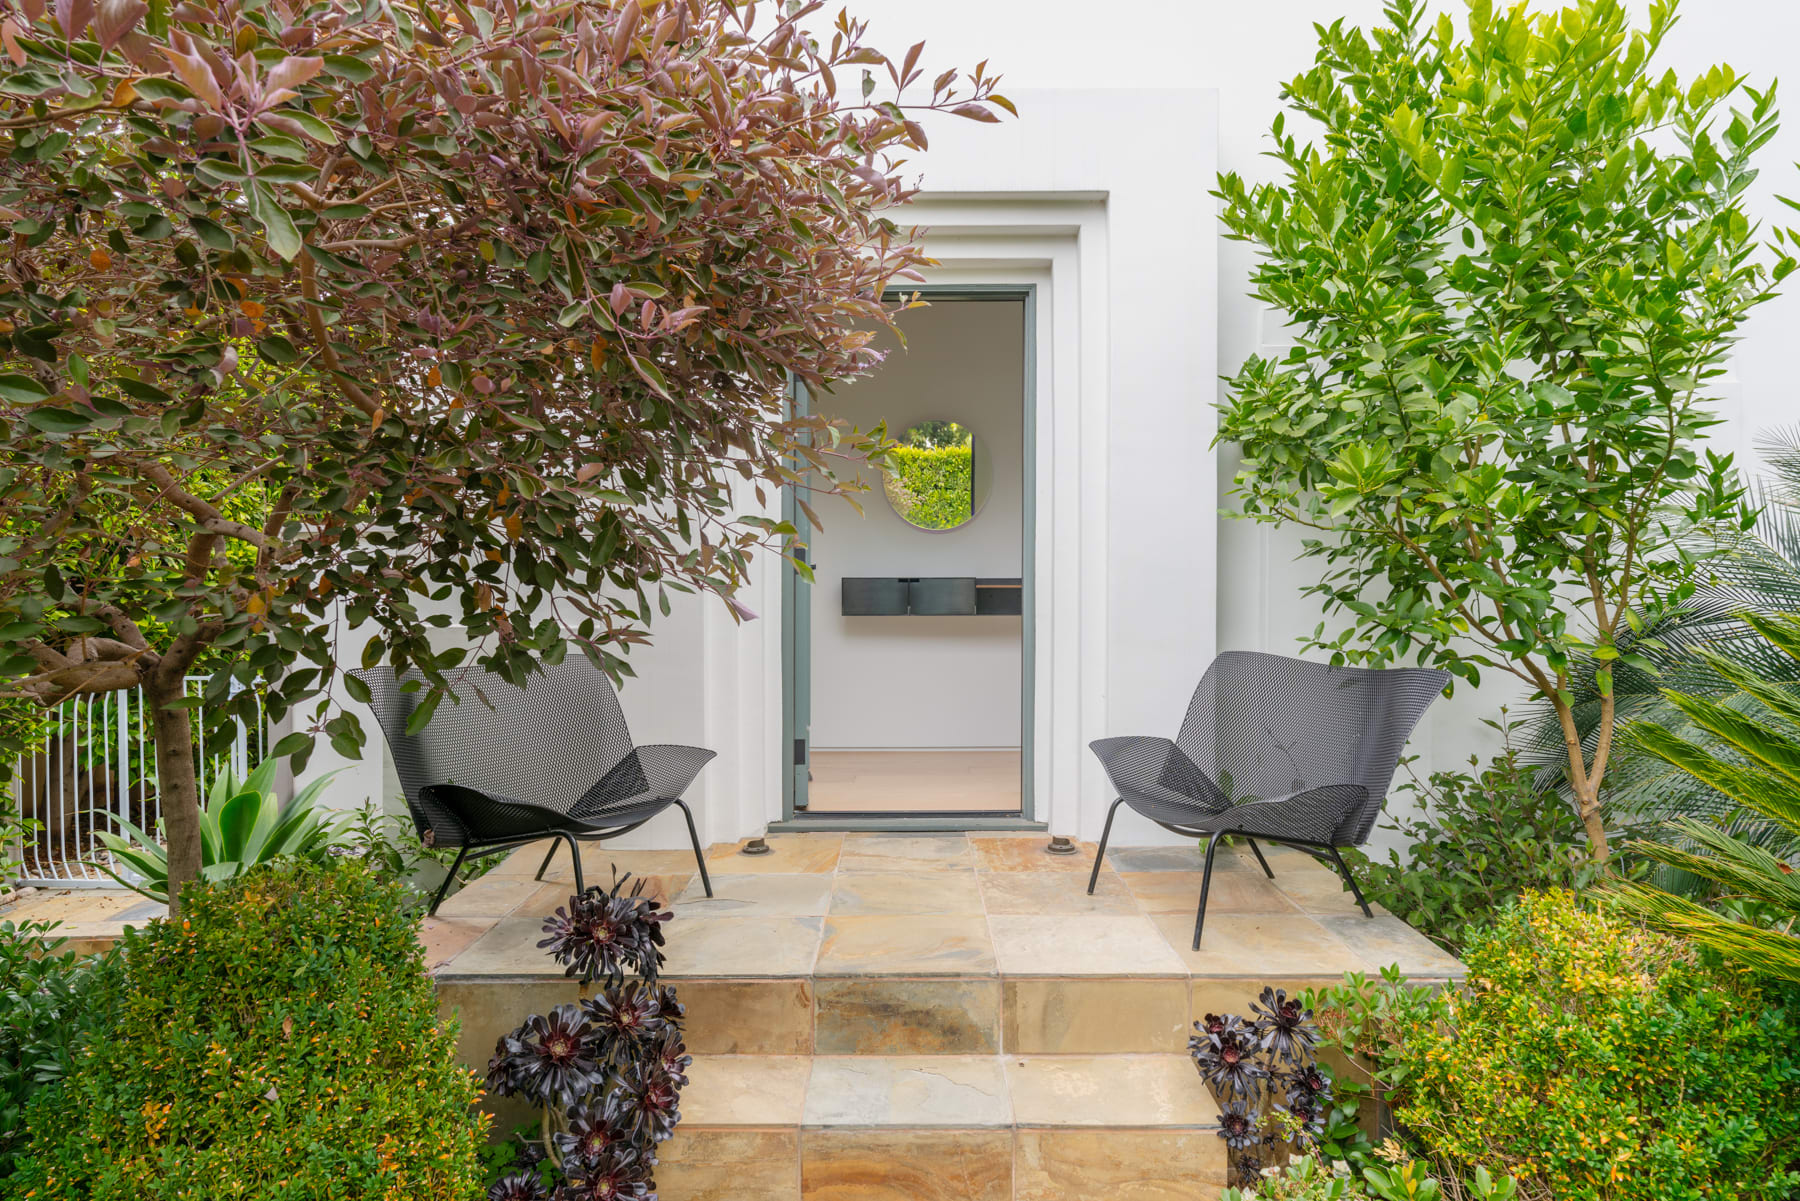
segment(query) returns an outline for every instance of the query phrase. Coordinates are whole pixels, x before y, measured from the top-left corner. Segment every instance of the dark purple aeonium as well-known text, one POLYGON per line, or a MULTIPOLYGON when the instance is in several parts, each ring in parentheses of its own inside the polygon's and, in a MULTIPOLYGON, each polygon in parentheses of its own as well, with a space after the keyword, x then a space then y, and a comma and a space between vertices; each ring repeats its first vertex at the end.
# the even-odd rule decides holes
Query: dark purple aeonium
POLYGON ((648 1201, 655 1196, 651 1191, 649 1163, 633 1148, 624 1144, 616 1144, 595 1160, 572 1162, 564 1166, 567 1179, 556 1191, 556 1201, 648 1201))
POLYGON ((1263 1083, 1270 1073, 1256 1059, 1256 1038, 1253 1030, 1238 1017, 1228 1017, 1218 1032, 1208 1032, 1205 1025, 1196 1022, 1196 1028, 1203 1031, 1190 1038, 1189 1049, 1199 1071, 1211 1089, 1222 1099, 1254 1100, 1260 1097, 1263 1083))
POLYGON ((559 908, 542 926, 546 937, 537 944, 565 966, 567 975, 588 984, 603 979, 611 986, 621 985, 628 973, 635 973, 647 981, 654 981, 664 960, 662 924, 673 915, 656 907, 653 898, 643 895, 644 882, 639 879, 627 893, 624 886, 633 878, 628 874, 616 876, 610 890, 595 886, 571 897, 569 906, 559 908))
POLYGON ((630 1064, 618 1075, 613 1096, 617 1103, 615 1118, 634 1143, 643 1148, 671 1137, 679 1120, 679 1081, 656 1062, 630 1064))
POLYGON ((1252 1112, 1249 1103, 1244 1101, 1230 1101, 1221 1106, 1219 1134, 1231 1151, 1239 1151, 1258 1146, 1264 1139, 1258 1115, 1252 1112))
POLYGON ((596 1092, 568 1112, 568 1129, 557 1133, 552 1137, 561 1164, 568 1165, 579 1163, 602 1163, 618 1145, 630 1146, 630 1136, 616 1118, 617 1104, 612 1097, 596 1092))
POLYGON ((605 990, 581 1003, 590 1023, 593 1039, 590 1050, 595 1059, 610 1064, 621 1064, 634 1061, 659 1037, 669 1020, 664 1014, 661 989, 634 980, 605 990))
POLYGON ((518 1029, 500 1039, 488 1067, 487 1081, 490 1091, 507 1096, 523 1096, 540 1105, 570 1106, 602 1081, 601 1069, 589 1055, 590 1026, 581 1009, 572 1003, 555 1007, 548 1015, 530 1015, 518 1029))
POLYGON ((537 1170, 515 1172, 503 1177, 488 1188, 486 1195, 487 1201, 549 1201, 550 1194, 545 1188, 537 1170))
POLYGON ((692 1058, 688 1053, 678 1027, 668 1026, 660 1033, 654 1048, 654 1061, 665 1075, 678 1087, 684 1087, 688 1084, 687 1069, 691 1066, 692 1058))
POLYGON ((1295 1140, 1303 1149, 1323 1135, 1326 1117, 1334 1096, 1329 1077, 1317 1065, 1305 1065, 1286 1075, 1282 1080, 1286 1087, 1285 1107, 1296 1123, 1295 1140))
POLYGON ((1298 1064, 1312 1062, 1317 1034, 1312 1011, 1304 1008, 1298 998, 1289 998, 1285 991, 1265 987, 1250 1009, 1255 1016, 1251 1024, 1262 1047, 1288 1061, 1298 1064))

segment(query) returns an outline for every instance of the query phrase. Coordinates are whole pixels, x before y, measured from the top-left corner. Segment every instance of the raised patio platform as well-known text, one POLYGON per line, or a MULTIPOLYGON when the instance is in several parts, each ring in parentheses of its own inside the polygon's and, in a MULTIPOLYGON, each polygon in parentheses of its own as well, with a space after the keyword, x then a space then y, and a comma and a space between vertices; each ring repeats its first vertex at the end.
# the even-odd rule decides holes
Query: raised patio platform
MULTIPOLYGON (((1276 878, 1267 880, 1248 856, 1220 854, 1202 951, 1189 949, 1201 860, 1195 847, 1114 848, 1093 897, 1084 892, 1093 852, 1048 856, 1043 834, 818 834, 771 835, 772 854, 751 858, 726 845, 708 853, 716 897, 705 899, 688 853, 587 850, 583 869, 590 883, 609 879, 609 864, 645 877, 673 904, 666 973, 688 1006, 688 1042, 696 1058, 681 1127, 657 1176, 666 1201, 1174 1201, 1217 1197, 1225 1167, 1215 1108, 1184 1050, 1192 1022, 1206 1012, 1241 1011, 1264 985, 1295 989, 1394 964, 1420 982, 1458 978, 1461 965, 1389 914, 1364 919, 1333 873, 1297 851, 1265 847, 1276 878)), ((565 899, 572 877, 563 851, 543 885, 532 881, 544 849, 530 846, 445 905, 424 933, 445 1009, 461 1016, 464 1061, 481 1066, 500 1033, 576 992, 537 946, 542 918, 565 899)))
MULTIPOLYGON (((719 845, 708 856, 717 896, 704 898, 690 853, 584 849, 587 881, 607 882, 612 866, 642 876, 673 906, 667 975, 688 1007, 687 1040, 696 1058, 677 1136, 664 1147, 658 1195, 677 1201, 1212 1201, 1223 1182, 1224 1154, 1213 1103, 1184 1051, 1192 1022, 1207 1012, 1242 1011, 1265 984, 1292 990, 1393 964, 1421 983, 1458 979, 1461 965, 1389 914, 1364 919, 1336 875, 1299 851, 1264 847, 1276 877, 1269 881, 1247 855, 1220 853, 1202 951, 1189 949, 1201 858, 1196 847, 1113 848, 1092 898, 1084 892, 1093 849, 1051 857, 1042 834, 817 834, 771 835, 772 854, 753 858, 719 845)), ((443 906, 421 931, 444 1011, 461 1019, 461 1059, 483 1069, 497 1037, 530 1013, 576 997, 576 988, 537 947, 543 918, 566 900, 573 881, 565 850, 539 884, 542 845, 524 848, 443 906)), ((0 910, 0 918, 57 920, 79 949, 96 949, 164 911, 128 891, 37 891, 0 910)), ((524 1115, 500 1110, 501 1132, 524 1115)))

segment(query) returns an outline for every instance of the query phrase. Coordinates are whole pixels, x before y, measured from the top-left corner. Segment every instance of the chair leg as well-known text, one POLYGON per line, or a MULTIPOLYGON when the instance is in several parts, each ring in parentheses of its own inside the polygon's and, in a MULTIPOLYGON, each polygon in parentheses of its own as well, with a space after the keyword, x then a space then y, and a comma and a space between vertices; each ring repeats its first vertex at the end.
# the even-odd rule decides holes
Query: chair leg
POLYGON ((690 809, 682 800, 676 799, 674 803, 682 809, 690 835, 690 840, 695 854, 705 893, 708 898, 712 897, 713 893, 701 845, 698 840, 697 831, 690 809))
POLYGON ((1200 949, 1210 883, 1210 879, 1217 847, 1225 832, 1221 831, 1212 834, 1208 840, 1202 883, 1199 899, 1193 945, 1195 952, 1200 949))
POLYGON ((558 846, 557 840, 553 837, 550 846, 534 878, 535 881, 541 881, 551 863, 558 846))
POLYGON ((1115 800, 1109 809, 1101 840, 1097 849, 1095 860, 1087 890, 1088 894, 1092 895, 1097 884, 1098 873, 1102 865, 1111 827, 1117 809, 1123 802, 1123 797, 1115 800))
POLYGON ((1247 839, 1248 844, 1256 859, 1268 878, 1273 879, 1274 874, 1254 839, 1247 839))
POLYGON ((456 877, 456 872, 462 866, 469 849, 465 846, 460 848, 457 856, 440 885, 429 906, 427 916, 435 915, 438 908, 444 898, 451 883, 456 877))
POLYGON ((585 893, 585 887, 579 845, 573 835, 567 833, 563 833, 556 836, 567 844, 571 856, 574 876, 575 894, 585 893))
POLYGON ((1349 885, 1354 898, 1364 914, 1365 918, 1372 918, 1373 914, 1362 893, 1353 875, 1336 847, 1332 845, 1330 852, 1337 869, 1349 885))

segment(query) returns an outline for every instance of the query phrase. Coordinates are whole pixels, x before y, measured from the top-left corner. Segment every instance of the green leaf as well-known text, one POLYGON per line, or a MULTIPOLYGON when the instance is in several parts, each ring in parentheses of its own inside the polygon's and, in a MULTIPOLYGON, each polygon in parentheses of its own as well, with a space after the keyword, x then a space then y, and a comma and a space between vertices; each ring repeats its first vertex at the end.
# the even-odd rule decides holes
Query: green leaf
POLYGON ((279 110, 279 115, 299 124, 312 139, 328 146, 336 146, 339 142, 338 136, 329 124, 309 111, 297 108, 290 107, 279 110))
POLYGON ((56 407, 39 407, 27 413, 25 419, 28 424, 47 433, 64 434, 76 432, 87 428, 93 424, 94 414, 81 410, 56 407))
POLYGON ((220 225, 204 217, 190 216, 188 220, 197 237, 205 244, 214 250, 229 251, 235 244, 231 234, 220 225))
POLYGON ((221 809, 217 817, 221 853, 218 858, 235 860, 244 858, 265 800, 261 793, 245 791, 231 798, 221 809))
POLYGON ((304 144, 288 135, 272 134, 250 140, 247 145, 260 155, 304 163, 308 156, 308 151, 304 144))
POLYGON ((370 687, 361 677, 351 673, 345 673, 343 678, 346 690, 353 700, 366 705, 372 703, 372 693, 370 687))
POLYGON ((173 405, 173 399, 169 394, 156 386, 129 376, 118 376, 111 379, 112 384, 127 394, 139 400, 160 405, 173 405))
POLYGON ((288 365, 298 360, 300 354, 290 341, 283 336, 271 334, 257 341, 256 345, 259 355, 269 362, 281 365, 288 365))
POLYGON ((425 729, 442 698, 443 690, 433 688, 408 717, 405 727, 405 734, 413 737, 425 729))
POLYGON ((181 101, 194 99, 194 95, 184 84, 171 77, 143 77, 132 81, 132 87, 139 96, 147 100, 160 100, 181 101))
POLYGON ((271 249, 284 260, 291 261, 299 254, 303 243, 294 221, 262 183, 253 183, 250 194, 252 213, 263 226, 271 249))
POLYGON ((324 58, 325 70, 331 74, 354 83, 365 83, 374 76, 374 69, 359 59, 348 55, 338 54, 326 54, 324 58))
POLYGON ((312 746, 313 738, 311 734, 299 731, 295 731, 283 736, 268 752, 269 757, 279 759, 296 754, 312 746))
POLYGON ((17 404, 31 404, 47 399, 50 394, 34 378, 20 374, 6 373, 0 375, 0 397, 17 404))

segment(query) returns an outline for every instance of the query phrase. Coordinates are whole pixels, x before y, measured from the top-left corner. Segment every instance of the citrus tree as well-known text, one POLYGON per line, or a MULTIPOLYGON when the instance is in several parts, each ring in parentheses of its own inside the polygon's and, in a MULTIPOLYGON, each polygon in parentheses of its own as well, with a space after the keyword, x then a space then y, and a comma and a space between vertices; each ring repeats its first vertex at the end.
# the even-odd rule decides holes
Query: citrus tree
POLYGON ((1005 103, 982 70, 920 82, 919 47, 890 60, 847 15, 816 37, 804 28, 819 4, 760 5, 732 0, 414 1, 402 0, 0 0, 1 218, 11 230, 0 270, 0 597, 5 691, 49 704, 77 694, 143 687, 152 713, 173 900, 200 865, 191 707, 181 681, 206 655, 218 656, 204 703, 251 717, 250 684, 277 718, 324 694, 276 752, 304 754, 316 731, 353 756, 364 738, 354 719, 330 706, 339 631, 365 628, 365 659, 423 671, 420 723, 473 666, 514 678, 576 646, 616 672, 672 589, 733 595, 754 553, 793 532, 757 515, 766 490, 807 476, 831 490, 834 430, 786 415, 789 379, 819 387, 870 368, 884 289, 923 261, 911 235, 882 211, 907 197, 902 156, 925 143, 917 108, 991 120, 1005 103), (452 650, 430 636, 453 625, 468 635, 452 650))
POLYGON ((1289 318, 1296 340, 1285 354, 1251 357, 1230 381, 1218 437, 1243 447, 1234 490, 1247 517, 1313 529, 1303 551, 1327 564, 1313 591, 1345 627, 1307 640, 1339 661, 1379 665, 1410 655, 1476 681, 1485 667, 1510 673, 1555 707, 1567 753, 1567 777, 1595 859, 1610 851, 1600 793, 1614 739, 1611 668, 1640 612, 1681 603, 1695 586, 1696 554, 1675 537, 1685 523, 1748 522, 1729 456, 1702 452, 1712 393, 1739 324, 1794 264, 1785 253, 1764 264, 1743 201, 1755 153, 1776 131, 1773 88, 1755 92, 1724 66, 1686 82, 1651 65, 1675 18, 1674 4, 1652 3, 1648 27, 1635 29, 1619 0, 1594 0, 1540 13, 1471 0, 1465 22, 1427 21, 1422 0, 1393 0, 1383 29, 1323 28, 1316 65, 1284 87, 1285 101, 1324 128, 1320 144, 1304 144, 1276 118, 1273 155, 1284 165, 1279 181, 1255 186, 1225 174, 1218 190, 1229 235, 1259 247, 1253 294, 1289 318), (1598 661, 1599 722, 1586 747, 1573 715, 1571 659, 1598 661))

